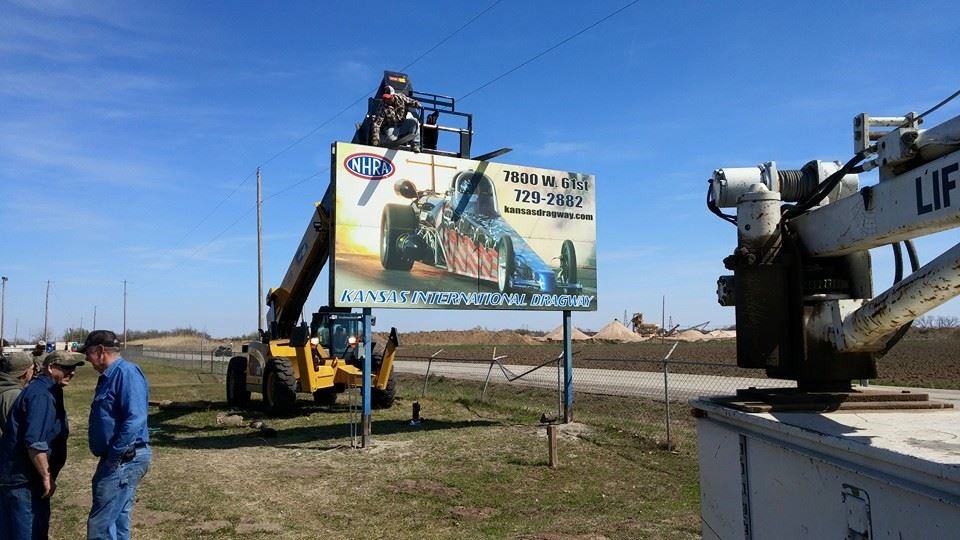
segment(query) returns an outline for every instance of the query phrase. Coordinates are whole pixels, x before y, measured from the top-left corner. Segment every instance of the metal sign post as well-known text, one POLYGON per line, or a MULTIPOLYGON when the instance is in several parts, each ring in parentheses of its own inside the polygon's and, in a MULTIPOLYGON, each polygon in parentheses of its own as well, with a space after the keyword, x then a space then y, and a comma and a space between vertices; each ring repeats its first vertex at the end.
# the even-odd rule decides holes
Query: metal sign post
POLYGON ((564 381, 564 423, 569 423, 573 421, 573 384, 572 361, 573 356, 572 345, 572 319, 570 310, 563 310, 563 329, 564 349, 563 353, 564 367, 563 371, 564 381))
POLYGON ((363 331, 364 353, 362 375, 362 448, 368 448, 370 442, 372 413, 371 412, 371 362, 373 350, 372 347, 372 335, 371 322, 372 324, 371 308, 363 308, 363 331))

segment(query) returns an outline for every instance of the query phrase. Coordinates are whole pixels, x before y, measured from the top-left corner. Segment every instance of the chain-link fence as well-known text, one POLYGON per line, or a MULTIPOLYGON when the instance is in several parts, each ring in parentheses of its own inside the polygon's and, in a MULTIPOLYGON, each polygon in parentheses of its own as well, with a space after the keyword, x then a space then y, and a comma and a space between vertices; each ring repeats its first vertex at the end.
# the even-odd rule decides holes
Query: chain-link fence
MULTIPOLYGON (((576 409, 577 395, 590 394, 642 399, 662 414, 662 439, 666 447, 673 448, 682 438, 694 435, 689 429, 674 430, 676 423, 687 419, 686 402, 695 397, 706 396, 731 395, 744 388, 796 387, 796 382, 766 378, 759 369, 753 377, 741 375, 745 371, 734 364, 676 360, 668 356, 660 360, 640 359, 589 358, 582 363, 604 367, 573 367, 573 385, 576 409)), ((546 411, 556 410, 556 418, 563 418, 563 394, 564 378, 562 357, 551 358, 534 365, 504 363, 505 358, 494 353, 492 359, 471 361, 445 359, 439 354, 428 357, 406 357, 395 365, 397 370, 422 376, 423 383, 419 395, 427 394, 431 378, 442 377, 483 381, 478 397, 483 399, 488 397, 490 385, 511 385, 555 390, 554 398, 539 397, 540 402, 532 405, 546 411)))
MULTIPOLYGON (((643 400, 661 413, 662 438, 667 447, 673 447, 692 435, 689 429, 678 428, 678 422, 686 421, 686 401, 699 396, 731 395, 741 388, 767 388, 796 386, 792 381, 765 378, 759 369, 753 378, 743 376, 744 371, 733 364, 678 360, 668 355, 662 359, 589 358, 581 360, 574 357, 574 366, 580 363, 597 367, 573 367, 573 395, 601 395, 643 400)), ((438 377, 481 382, 476 396, 464 395, 480 399, 496 399, 491 388, 509 385, 519 391, 532 388, 541 390, 530 394, 529 410, 541 413, 549 419, 562 419, 564 380, 562 356, 549 357, 539 361, 528 360, 523 364, 510 363, 494 349, 490 358, 469 360, 444 357, 442 349, 430 356, 398 356, 394 366, 395 372, 416 375, 423 382, 416 388, 407 390, 413 397, 429 395, 430 382, 438 377)), ((123 354, 135 361, 146 361, 213 374, 225 375, 229 359, 239 352, 213 349, 181 348, 147 349, 140 347, 128 347, 123 354)))
POLYGON ((146 361, 180 368, 221 375, 225 374, 230 358, 234 355, 232 351, 192 347, 172 347, 160 349, 148 349, 141 346, 127 346, 123 352, 123 356, 134 361, 146 361))

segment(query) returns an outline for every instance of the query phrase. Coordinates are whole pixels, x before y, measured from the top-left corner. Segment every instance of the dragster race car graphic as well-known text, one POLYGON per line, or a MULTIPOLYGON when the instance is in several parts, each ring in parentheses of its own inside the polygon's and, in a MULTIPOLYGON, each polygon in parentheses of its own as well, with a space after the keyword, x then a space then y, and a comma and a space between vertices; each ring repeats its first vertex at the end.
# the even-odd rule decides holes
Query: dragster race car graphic
POLYGON ((448 191, 418 190, 410 180, 397 180, 393 190, 402 197, 411 200, 410 204, 385 204, 380 223, 380 259, 383 269, 409 271, 416 261, 462 276, 494 282, 500 292, 533 292, 551 294, 579 294, 584 290, 577 277, 577 259, 573 241, 563 240, 555 269, 542 259, 499 213, 493 183, 486 174, 471 169, 454 174, 448 191))

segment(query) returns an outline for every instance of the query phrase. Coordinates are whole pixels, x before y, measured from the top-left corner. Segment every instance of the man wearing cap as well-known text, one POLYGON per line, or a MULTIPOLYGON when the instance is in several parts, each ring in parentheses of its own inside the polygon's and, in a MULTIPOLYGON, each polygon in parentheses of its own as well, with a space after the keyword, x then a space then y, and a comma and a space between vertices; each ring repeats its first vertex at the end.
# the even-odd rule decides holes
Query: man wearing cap
POLYGON ((120 356, 119 341, 113 331, 97 330, 90 333, 79 350, 100 374, 90 411, 88 438, 91 452, 100 459, 92 481, 93 501, 87 524, 88 540, 113 539, 130 539, 131 516, 137 487, 149 468, 152 456, 147 426, 148 400, 149 388, 145 377, 137 365, 127 361, 120 356))
POLYGON ((56 490, 56 479, 67 458, 68 423, 63 402, 63 388, 70 383, 77 367, 85 363, 76 356, 65 352, 53 352, 43 359, 43 371, 23 390, 15 401, 0 442, 0 538, 13 540, 41 538, 46 539, 48 535, 50 512, 50 498, 56 490))
POLYGON ((6 355, 0 355, 0 437, 14 402, 21 392, 23 387, 32 379, 35 373, 33 357, 29 354, 24 352, 13 352, 6 355))
POLYGON ((415 138, 417 134, 419 123, 413 115, 407 113, 414 108, 420 108, 421 104, 417 100, 402 93, 398 93, 389 85, 384 88, 384 92, 381 96, 381 102, 372 122, 370 144, 374 146, 380 146, 381 130, 387 135, 387 146, 395 146, 406 143, 415 138))

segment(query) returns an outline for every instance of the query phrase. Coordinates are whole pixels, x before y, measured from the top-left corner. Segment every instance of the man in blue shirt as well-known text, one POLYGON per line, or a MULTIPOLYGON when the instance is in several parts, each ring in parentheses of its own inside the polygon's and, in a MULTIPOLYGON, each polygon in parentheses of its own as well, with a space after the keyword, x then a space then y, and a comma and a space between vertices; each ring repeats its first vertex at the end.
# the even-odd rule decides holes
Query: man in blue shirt
POLYGON ((0 443, 0 538, 12 540, 46 539, 48 535, 50 512, 50 500, 56 489, 56 479, 66 460, 67 450, 68 424, 63 402, 63 387, 69 384, 77 367, 85 363, 69 353, 59 351, 47 355, 43 362, 43 372, 28 385, 15 400, 0 443))
POLYGON ((100 459, 92 481, 93 501, 87 524, 88 540, 112 539, 130 539, 131 517, 135 494, 140 481, 149 469, 152 455, 147 426, 149 386, 140 368, 120 357, 120 343, 113 331, 97 330, 90 333, 79 350, 100 374, 90 410, 88 440, 91 452, 100 459))

